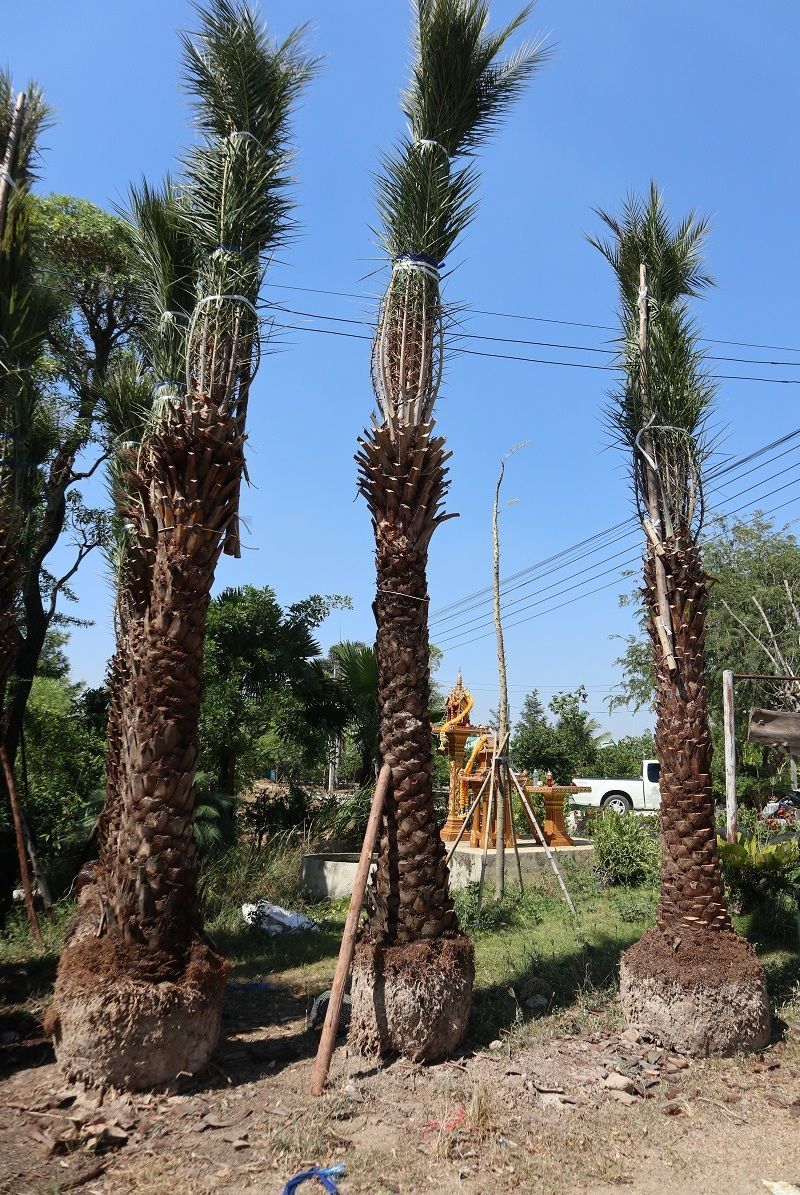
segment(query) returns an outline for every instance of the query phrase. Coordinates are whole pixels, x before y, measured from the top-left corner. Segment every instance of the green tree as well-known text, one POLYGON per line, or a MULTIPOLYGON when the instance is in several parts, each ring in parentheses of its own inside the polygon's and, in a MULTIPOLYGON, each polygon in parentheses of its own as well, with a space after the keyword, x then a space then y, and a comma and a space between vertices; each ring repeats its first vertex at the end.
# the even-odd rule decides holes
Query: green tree
MULTIPOLYGON (((706 628, 705 670, 714 745, 713 775, 717 794, 724 792, 724 765, 722 743, 722 672, 727 668, 750 674, 778 672, 765 618, 774 631, 777 648, 789 664, 789 672, 796 675, 800 662, 798 630, 791 603, 800 592, 800 548, 794 535, 757 513, 750 521, 715 519, 703 536, 705 566, 715 582, 710 588, 706 628)), ((746 743, 748 712, 753 706, 780 703, 782 708, 798 709, 796 686, 739 680, 736 685, 737 789, 741 800, 754 801, 774 785, 776 773, 786 762, 782 750, 763 749, 746 743)), ((628 705, 637 709, 652 703, 654 681, 651 650, 644 634, 628 636, 625 652, 616 662, 622 671, 622 680, 610 707, 628 705)), ((636 592, 625 602, 633 606, 639 599, 636 592)))
POLYGON ((248 587, 226 590, 210 601, 204 651, 204 693, 200 720, 201 770, 213 774, 218 791, 234 794, 271 767, 289 781, 321 770, 327 756, 329 740, 343 729, 346 714, 341 692, 324 666, 313 633, 332 610, 349 606, 349 598, 314 596, 283 611, 271 589, 248 587))
POLYGON ((646 198, 629 197, 619 217, 600 212, 610 237, 592 241, 612 266, 618 286, 621 326, 622 380, 611 397, 608 416, 617 441, 626 456, 645 537, 644 598, 656 680, 656 754, 661 763, 661 891, 654 929, 622 956, 621 997, 625 1014, 638 1030, 693 1053, 728 1052, 746 1045, 761 1046, 769 1038, 769 1014, 762 970, 748 945, 733 932, 723 889, 717 846, 711 775, 712 743, 708 709, 705 649, 710 580, 704 566, 700 534, 703 510, 703 470, 710 450, 706 427, 714 402, 714 384, 707 374, 698 332, 688 302, 711 285, 702 260, 708 222, 690 214, 673 227, 654 183, 646 198), (736 985, 737 1017, 728 1017, 732 984, 736 985))
POLYGON ((548 705, 553 719, 549 719, 536 690, 526 696, 511 744, 512 755, 516 766, 529 772, 538 768, 542 781, 547 770, 551 771, 557 783, 570 783, 575 776, 592 774, 596 767, 598 758, 597 725, 584 708, 587 700, 587 691, 581 685, 576 691, 556 694, 548 705))
POLYGON ((64 600, 75 600, 69 584, 85 557, 107 541, 108 528, 104 511, 85 506, 79 488, 105 458, 107 447, 99 417, 102 391, 115 354, 133 339, 139 327, 140 312, 130 233, 126 223, 83 200, 65 196, 27 197, 32 284, 50 299, 47 324, 39 356, 28 364, 27 380, 32 417, 27 420, 23 449, 27 465, 26 482, 19 506, 24 530, 20 538, 19 618, 4 739, 10 760, 15 759, 27 700, 48 630, 54 625, 73 622, 60 608, 64 600), (74 552, 72 560, 58 576, 48 565, 55 546, 67 539, 74 552))

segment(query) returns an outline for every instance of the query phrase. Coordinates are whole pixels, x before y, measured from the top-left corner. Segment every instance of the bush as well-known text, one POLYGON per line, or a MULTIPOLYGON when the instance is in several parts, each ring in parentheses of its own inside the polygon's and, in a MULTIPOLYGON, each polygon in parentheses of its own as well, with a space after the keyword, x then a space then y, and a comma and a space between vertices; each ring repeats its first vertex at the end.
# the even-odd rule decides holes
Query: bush
POLYGON ((200 881, 200 897, 204 917, 212 933, 221 928, 238 928, 241 924, 241 905, 265 898, 274 903, 293 908, 304 905, 299 886, 301 858, 307 847, 304 837, 296 832, 287 831, 273 836, 266 847, 258 848, 244 841, 207 857, 203 866, 200 881))
POLYGON ((604 813, 592 820, 592 831, 594 846, 594 867, 599 877, 605 884, 630 886, 657 882, 660 864, 660 850, 658 838, 658 818, 604 813))
POLYGON ((800 843, 796 840, 768 843, 740 833, 735 844, 718 839, 720 857, 725 885, 734 907, 740 912, 765 912, 780 920, 782 911, 796 912, 800 889, 800 843))

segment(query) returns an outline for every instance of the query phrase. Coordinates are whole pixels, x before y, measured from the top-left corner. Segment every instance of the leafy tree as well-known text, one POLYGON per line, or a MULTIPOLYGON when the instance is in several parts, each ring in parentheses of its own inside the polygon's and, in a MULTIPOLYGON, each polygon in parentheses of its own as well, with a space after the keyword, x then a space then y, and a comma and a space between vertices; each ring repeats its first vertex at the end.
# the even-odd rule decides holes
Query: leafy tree
MULTIPOLYGON (((707 530, 704 540, 706 566, 715 583, 710 587, 706 631, 705 671, 714 744, 713 774, 717 793, 724 792, 722 733, 722 673, 727 667, 743 673, 768 673, 776 671, 774 662, 757 640, 768 640, 764 619, 765 615, 775 633, 778 646, 795 675, 800 664, 797 629, 786 585, 794 596, 800 593, 800 548, 794 535, 757 513, 750 521, 716 519, 707 530)), ((779 703, 786 708, 796 708, 797 696, 791 685, 785 688, 761 682, 736 681, 737 788, 740 799, 752 802, 774 786, 777 773, 786 760, 782 750, 762 749, 745 741, 749 709, 755 705, 779 703)), ((622 670, 622 681, 610 707, 629 705, 637 709, 652 703, 654 681, 651 649, 645 637, 628 636, 625 652, 616 662, 622 670)), ((640 599, 636 593, 624 601, 632 605, 640 599)))
POLYGON ((655 746, 653 736, 649 730, 640 735, 628 736, 610 742, 597 751, 592 774, 599 777, 642 778, 642 760, 655 758, 655 746))
POLYGON ((107 541, 108 527, 104 511, 85 506, 77 486, 94 472, 106 455, 105 434, 99 420, 102 391, 115 354, 135 337, 140 325, 139 288, 134 268, 130 232, 125 222, 102 211, 87 201, 66 196, 28 197, 25 204, 29 230, 32 285, 49 298, 50 307, 40 355, 28 365, 27 382, 31 415, 25 423, 26 484, 19 500, 22 525, 18 598, 20 608, 4 737, 10 760, 15 759, 27 701, 48 630, 54 625, 73 621, 59 609, 63 600, 75 600, 69 584, 86 556, 107 541), (75 552, 70 563, 59 576, 48 567, 52 551, 66 535, 75 552), (94 451, 94 460, 83 460, 94 451))
POLYGON ((246 586, 241 589, 227 589, 210 602, 204 655, 204 693, 200 723, 201 769, 214 775, 218 791, 234 794, 272 768, 288 780, 323 768, 330 738, 342 730, 346 712, 341 693, 320 659, 320 648, 312 634, 331 611, 350 604, 347 598, 314 596, 283 611, 271 589, 246 586))
POLYGON ((549 718, 536 690, 526 696, 511 744, 512 753, 515 765, 530 772, 537 768, 542 778, 547 770, 551 771, 557 783, 569 783, 574 776, 592 774, 598 759, 597 725, 583 707, 587 700, 586 690, 581 685, 574 693, 557 693, 548 705, 553 718, 549 718))

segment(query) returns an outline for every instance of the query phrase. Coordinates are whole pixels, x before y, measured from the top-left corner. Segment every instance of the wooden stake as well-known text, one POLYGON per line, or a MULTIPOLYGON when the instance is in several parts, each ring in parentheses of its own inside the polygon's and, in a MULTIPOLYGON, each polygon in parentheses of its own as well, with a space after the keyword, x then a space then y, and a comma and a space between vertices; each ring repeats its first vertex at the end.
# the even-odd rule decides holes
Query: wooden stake
POLYGON ((516 775, 509 768, 509 774, 516 787, 532 829, 538 837, 561 889, 571 913, 576 916, 576 911, 557 864, 521 785, 516 775))
POLYGON ((328 1006, 309 1088, 312 1095, 321 1096, 327 1081, 343 1004, 345 986, 354 954, 356 934, 375 844, 391 777, 389 764, 384 764, 379 775, 360 856, 338 958, 328 1006))
POLYGON ((723 687, 723 713, 726 803, 726 841, 735 843, 737 839, 736 759, 735 754, 734 689, 733 684, 734 678, 732 670, 724 670, 722 683, 723 687))
POLYGON ((19 865, 25 905, 32 934, 37 943, 42 946, 43 942, 34 906, 27 859, 22 821, 14 777, 4 745, 0 742, 0 759, 9 796, 14 824, 19 865))

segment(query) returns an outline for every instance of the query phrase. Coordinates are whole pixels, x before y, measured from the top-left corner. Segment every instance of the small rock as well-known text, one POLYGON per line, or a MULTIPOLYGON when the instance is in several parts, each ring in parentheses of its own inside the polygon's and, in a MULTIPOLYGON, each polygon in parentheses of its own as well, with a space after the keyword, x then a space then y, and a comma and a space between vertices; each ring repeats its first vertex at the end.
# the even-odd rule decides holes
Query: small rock
POLYGON ((364 1097, 361 1091, 352 1083, 349 1083, 344 1086, 343 1091, 345 1098, 352 1102, 363 1103, 364 1101, 364 1097))
POLYGON ((621 1035, 624 1040, 632 1044, 637 1044, 640 1040, 640 1034, 634 1028, 625 1029, 621 1035))
POLYGON ((637 1103, 637 1097, 627 1091, 615 1089, 608 1092, 609 1096, 621 1102, 627 1106, 631 1106, 637 1103))
POLYGON ((495 1039, 489 1044, 488 1048, 490 1051, 494 1051, 499 1050, 503 1048, 503 1042, 499 1039, 495 1039))
POLYGON ((688 1068, 690 1064, 688 1060, 682 1056, 678 1055, 669 1055, 667 1062, 667 1067, 677 1070, 683 1070, 688 1068))
POLYGON ((631 1094, 636 1090, 633 1081, 627 1077, 617 1072, 611 1072, 603 1082, 604 1087, 608 1090, 614 1092, 622 1092, 631 1094))
POLYGON ((546 1012, 550 1003, 546 997, 537 994, 532 996, 525 1000, 525 1007, 531 1011, 535 1015, 540 1015, 546 1012))

